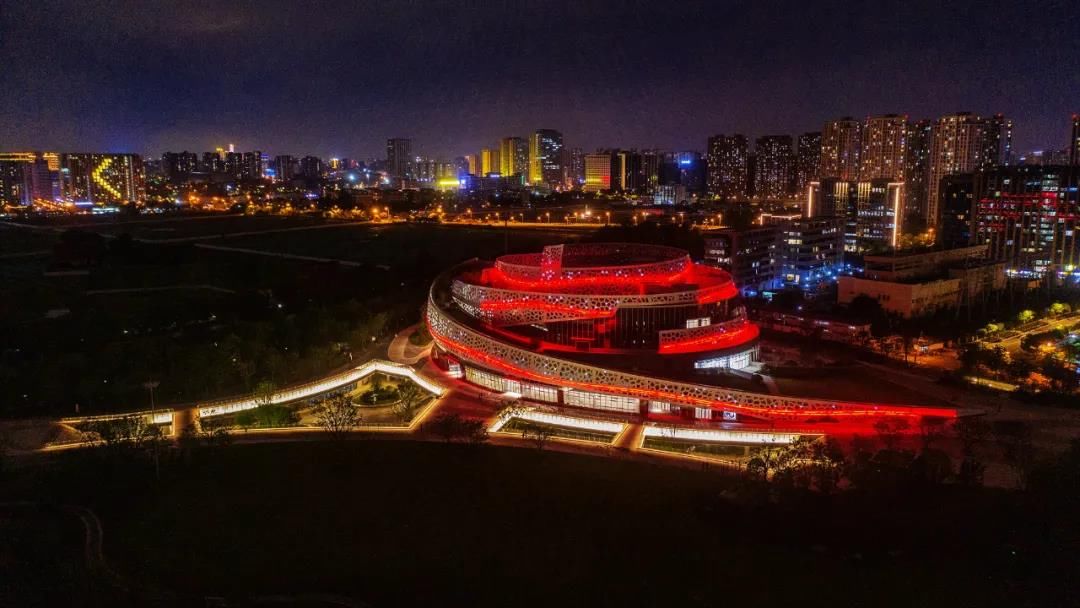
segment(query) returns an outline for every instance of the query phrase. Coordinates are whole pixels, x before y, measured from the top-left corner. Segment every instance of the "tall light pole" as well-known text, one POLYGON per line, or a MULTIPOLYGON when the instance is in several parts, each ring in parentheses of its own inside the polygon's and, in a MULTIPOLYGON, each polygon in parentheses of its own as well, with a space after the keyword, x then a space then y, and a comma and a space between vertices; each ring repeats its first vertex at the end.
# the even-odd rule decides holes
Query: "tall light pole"
MULTIPOLYGON (((160 385, 159 381, 150 379, 142 385, 149 390, 150 394, 151 416, 151 425, 157 430, 156 422, 154 393, 154 389, 160 385)), ((155 469, 155 478, 160 481, 160 472, 158 439, 155 435, 154 439, 153 450, 155 469)))

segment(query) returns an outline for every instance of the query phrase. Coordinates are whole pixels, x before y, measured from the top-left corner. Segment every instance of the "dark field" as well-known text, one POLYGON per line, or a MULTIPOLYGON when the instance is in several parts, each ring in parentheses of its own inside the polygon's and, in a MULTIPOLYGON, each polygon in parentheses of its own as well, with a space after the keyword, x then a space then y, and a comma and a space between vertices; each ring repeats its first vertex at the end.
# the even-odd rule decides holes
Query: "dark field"
POLYGON ((551 230, 511 229, 507 232, 499 228, 448 226, 417 224, 346 226, 338 228, 247 236, 229 239, 221 244, 225 246, 269 251, 288 254, 340 259, 395 268, 428 261, 438 272, 455 263, 475 257, 490 259, 503 254, 507 250, 513 253, 538 251, 545 245, 576 241, 581 236, 581 232, 551 230))
POLYGON ((1068 603, 1077 572, 1071 545, 1076 539, 1070 515, 1014 495, 950 488, 881 496, 852 492, 833 498, 794 494, 769 504, 745 488, 725 499, 742 482, 714 474, 530 450, 371 440, 346 444, 310 443, 232 447, 168 461, 156 492, 146 464, 102 468, 88 457, 66 472, 34 476, 35 490, 13 484, 10 491, 37 492, 92 506, 105 522, 105 552, 122 573, 155 589, 190 597, 219 594, 234 598, 273 594, 339 593, 376 606, 420 605, 715 606, 738 602, 745 605, 913 606, 1059 606, 1068 603))

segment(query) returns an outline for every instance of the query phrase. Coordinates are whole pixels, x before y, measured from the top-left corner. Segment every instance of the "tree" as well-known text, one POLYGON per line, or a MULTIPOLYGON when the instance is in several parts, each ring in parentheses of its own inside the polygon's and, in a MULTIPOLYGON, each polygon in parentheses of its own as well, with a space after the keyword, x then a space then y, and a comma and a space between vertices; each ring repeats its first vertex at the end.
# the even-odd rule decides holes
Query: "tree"
POLYGON ((428 399, 430 395, 420 387, 411 381, 403 381, 397 388, 399 396, 399 400, 392 408, 393 412, 403 421, 407 423, 411 421, 419 408, 428 399))
POLYGON ((1052 303, 1048 309, 1048 311, 1051 315, 1058 316, 1071 312, 1071 307, 1069 304, 1062 302, 1058 301, 1052 303))
POLYGON ((1026 422, 1015 420, 996 421, 993 426, 994 435, 997 442, 1001 447, 1005 462, 1012 468, 1016 476, 1016 483, 1018 488, 1025 489, 1035 460, 1035 452, 1033 443, 1031 426, 1026 422))
POLYGON ((922 416, 919 421, 919 430, 920 440, 923 450, 929 449, 939 440, 945 435, 946 427, 946 419, 935 416, 922 416))
POLYGON ((277 386, 273 381, 267 380, 263 380, 256 384, 253 394, 254 399, 259 406, 270 405, 272 404, 274 395, 277 391, 277 386))
POLYGON ((991 430, 990 426, 982 416, 967 416, 956 419, 953 423, 952 431, 961 444, 962 452, 965 458, 974 458, 978 447, 989 437, 991 430))
POLYGON ((1026 309, 1019 312, 1017 316, 1017 320, 1020 324, 1024 324, 1032 321, 1035 317, 1035 312, 1029 309, 1026 309))
POLYGON ((903 435, 909 429, 910 425, 906 419, 898 417, 889 417, 878 421, 874 424, 874 428, 882 445, 888 450, 896 450, 903 435))
POLYGON ((983 359, 983 348, 977 343, 972 343, 963 347, 960 353, 959 358, 962 370, 970 373, 976 369, 983 359))
POLYGON ((522 438, 532 441, 538 450, 543 450, 544 446, 552 435, 551 429, 544 425, 523 421, 521 427, 521 434, 522 438))
POLYGON ((1007 367, 1007 372, 1012 380, 1019 383, 1023 383, 1027 381, 1031 374, 1035 370, 1035 366, 1028 359, 1021 357, 1014 357, 1007 367))
POLYGON ((442 438, 445 442, 449 443, 460 436, 463 431, 463 419, 458 413, 451 413, 449 414, 440 414, 427 424, 432 433, 442 438))
POLYGON ((347 395, 338 395, 324 400, 315 410, 318 422, 321 426, 333 440, 338 441, 347 436, 350 431, 360 424, 362 417, 358 409, 347 395))
POLYGON ((160 449, 163 436, 160 427, 149 423, 144 415, 131 415, 114 419, 93 421, 86 424, 82 429, 85 440, 97 446, 108 459, 128 459, 139 456, 152 456, 153 450, 160 449))

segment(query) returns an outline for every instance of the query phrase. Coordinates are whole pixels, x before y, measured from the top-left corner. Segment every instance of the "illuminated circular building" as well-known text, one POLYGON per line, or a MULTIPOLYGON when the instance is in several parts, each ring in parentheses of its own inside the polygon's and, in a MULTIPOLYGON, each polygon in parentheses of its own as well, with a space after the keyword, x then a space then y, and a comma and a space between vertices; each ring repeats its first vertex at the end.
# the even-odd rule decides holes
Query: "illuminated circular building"
POLYGON ((783 397, 715 386, 716 372, 747 367, 757 356, 758 328, 747 319, 736 286, 726 271, 693 263, 685 251, 669 247, 621 244, 571 244, 546 247, 541 253, 502 256, 493 262, 471 260, 448 270, 432 285, 427 311, 428 326, 435 341, 434 359, 453 375, 495 390, 518 393, 525 399, 567 406, 618 411, 657 417, 754 422, 785 420, 814 428, 875 420, 884 415, 955 415, 955 411, 783 397))

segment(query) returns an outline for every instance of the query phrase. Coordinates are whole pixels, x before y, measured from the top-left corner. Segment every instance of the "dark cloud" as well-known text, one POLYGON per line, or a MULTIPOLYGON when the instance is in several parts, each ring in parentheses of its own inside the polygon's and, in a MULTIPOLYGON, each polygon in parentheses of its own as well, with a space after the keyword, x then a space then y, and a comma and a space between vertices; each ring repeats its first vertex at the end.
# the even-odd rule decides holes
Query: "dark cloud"
POLYGON ((483 2, 180 2, 56 1, 5 3, 0 7, 0 131, 4 148, 123 149, 157 153, 166 148, 206 149, 231 141, 244 148, 368 157, 380 154, 386 136, 409 135, 429 154, 450 155, 471 151, 500 137, 544 126, 562 129, 571 145, 700 148, 712 132, 789 133, 817 129, 827 117, 899 112, 925 118, 960 109, 1007 113, 1016 119, 1019 148, 1065 145, 1068 113, 1079 110, 1080 4, 1069 2, 804 1, 562 2, 536 0, 483 2))

